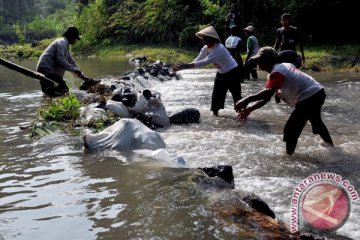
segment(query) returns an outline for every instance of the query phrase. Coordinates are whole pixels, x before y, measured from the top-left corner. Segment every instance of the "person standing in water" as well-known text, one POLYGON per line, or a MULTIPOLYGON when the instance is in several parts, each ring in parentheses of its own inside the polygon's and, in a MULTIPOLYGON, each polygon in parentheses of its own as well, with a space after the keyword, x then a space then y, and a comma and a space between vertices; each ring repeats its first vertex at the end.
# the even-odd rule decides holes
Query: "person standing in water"
POLYGON ((290 24, 291 20, 291 16, 289 13, 285 13, 281 15, 281 21, 282 27, 277 29, 275 42, 274 46, 275 50, 282 51, 287 50, 291 50, 296 52, 296 48, 298 44, 301 54, 301 59, 303 64, 305 61, 305 57, 304 52, 303 45, 300 32, 297 28, 291 25, 290 24))
POLYGON ((237 4, 231 4, 230 11, 226 16, 225 21, 227 33, 231 34, 231 29, 234 25, 239 26, 240 26, 241 22, 240 23, 241 19, 240 19, 241 17, 240 12, 237 10, 236 5, 237 4))
POLYGON ((251 80, 250 79, 250 73, 252 77, 255 81, 258 77, 257 72, 257 62, 250 58, 255 55, 256 55, 259 49, 259 44, 258 39, 254 36, 255 28, 250 25, 243 29, 244 31, 245 36, 247 37, 247 41, 246 45, 247 49, 247 56, 245 60, 245 79, 251 80))
POLYGON ((236 103, 235 110, 239 113, 237 119, 243 122, 247 119, 248 115, 255 110, 263 106, 270 101, 271 97, 275 94, 282 100, 295 108, 291 114, 285 126, 283 139, 286 143, 286 152, 290 155, 294 153, 298 139, 307 121, 311 122, 313 134, 319 134, 324 141, 331 146, 333 146, 333 142, 327 128, 323 122, 321 116, 321 109, 326 97, 324 87, 310 76, 299 70, 289 63, 280 63, 278 54, 274 48, 270 47, 264 47, 259 50, 258 54, 251 58, 257 60, 259 68, 269 73, 267 77, 265 89, 255 94, 242 99, 236 103), (248 103, 256 102, 254 104, 248 107, 248 103))
POLYGON ((63 78, 65 70, 70 71, 80 78, 84 75, 76 64, 69 51, 69 44, 74 45, 77 41, 82 39, 79 36, 79 30, 75 27, 72 26, 67 28, 62 37, 57 39, 50 44, 45 50, 40 57, 36 69, 36 71, 43 74, 48 78, 58 83, 58 86, 56 87, 51 83, 44 81, 40 81, 41 88, 44 93, 49 96, 53 97, 64 96, 70 91, 63 78))
POLYGON ((243 62, 241 55, 241 39, 239 31, 239 27, 237 25, 233 25, 230 30, 231 35, 227 38, 225 42, 225 46, 228 50, 233 58, 235 59, 239 66, 242 72, 244 71, 243 62))
POLYGON ((191 63, 183 64, 176 64, 173 68, 174 71, 204 66, 212 63, 217 70, 212 96, 211 109, 213 115, 218 116, 219 110, 224 108, 227 90, 231 92, 233 98, 234 104, 241 98, 241 90, 242 74, 238 64, 221 42, 220 38, 213 26, 209 26, 196 33, 197 37, 203 40, 204 45, 196 59, 194 59, 191 63))

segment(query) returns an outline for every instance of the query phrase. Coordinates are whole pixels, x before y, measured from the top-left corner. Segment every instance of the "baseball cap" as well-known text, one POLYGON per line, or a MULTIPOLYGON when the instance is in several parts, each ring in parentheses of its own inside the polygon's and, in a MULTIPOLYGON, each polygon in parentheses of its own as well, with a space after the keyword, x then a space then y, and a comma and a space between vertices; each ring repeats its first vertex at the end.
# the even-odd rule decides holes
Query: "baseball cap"
POLYGON ((258 59, 263 57, 277 59, 279 57, 277 52, 274 48, 270 47, 266 46, 268 47, 264 47, 260 48, 257 54, 251 57, 251 59, 258 59))
POLYGON ((74 27, 75 26, 71 26, 67 28, 63 35, 66 36, 71 36, 75 37, 79 40, 80 40, 82 39, 78 36, 80 35, 78 28, 74 27))
POLYGON ((255 28, 252 26, 250 25, 245 28, 243 30, 253 33, 254 33, 255 28))

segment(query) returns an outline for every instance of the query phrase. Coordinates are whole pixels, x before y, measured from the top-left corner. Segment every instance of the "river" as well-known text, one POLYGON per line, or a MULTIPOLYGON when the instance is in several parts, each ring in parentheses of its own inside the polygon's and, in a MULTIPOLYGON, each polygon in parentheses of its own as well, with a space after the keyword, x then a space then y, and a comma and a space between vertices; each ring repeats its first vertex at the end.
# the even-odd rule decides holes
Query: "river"
MULTIPOLYGON (((109 151, 84 153, 82 137, 58 131, 38 140, 28 139, 29 132, 19 129, 20 124, 33 121, 37 110, 45 101, 37 82, 0 66, 0 239, 35 239, 39 240, 62 239, 240 239, 231 227, 226 227, 222 221, 195 197, 186 201, 186 206, 177 199, 176 182, 174 178, 181 170, 159 166, 152 161, 137 162, 129 160, 119 152, 109 151)), ((282 138, 282 130, 291 110, 287 105, 271 102, 251 115, 245 124, 236 122, 231 100, 228 95, 225 109, 219 112, 219 117, 212 116, 209 110, 214 73, 214 70, 188 70, 180 72, 183 80, 154 83, 151 87, 160 92, 169 115, 188 107, 198 108, 201 113, 201 123, 184 126, 173 126, 160 132, 170 154, 183 157, 188 168, 206 167, 222 164, 233 165, 236 188, 255 193, 265 200, 275 212, 278 218, 290 225, 291 213, 291 198, 295 188, 302 180, 315 173, 330 172, 348 180, 355 190, 360 191, 360 73, 317 73, 312 75, 326 87, 327 99, 323 107, 323 118, 332 136, 335 147, 330 149, 322 146, 319 136, 312 135, 309 123, 304 129, 294 156, 287 156, 282 138)), ((98 78, 108 75, 118 76, 134 67, 125 60, 113 59, 78 59, 79 66, 90 77, 98 78)), ((350 217, 336 233, 356 239, 360 239, 360 200, 351 202, 350 217)), ((243 84, 243 97, 263 89, 265 74, 261 71, 259 81, 248 81, 243 84)), ((80 81, 67 74, 70 86, 75 89, 80 85, 80 81)), ((34 70, 36 62, 28 60, 16 63, 34 70)))

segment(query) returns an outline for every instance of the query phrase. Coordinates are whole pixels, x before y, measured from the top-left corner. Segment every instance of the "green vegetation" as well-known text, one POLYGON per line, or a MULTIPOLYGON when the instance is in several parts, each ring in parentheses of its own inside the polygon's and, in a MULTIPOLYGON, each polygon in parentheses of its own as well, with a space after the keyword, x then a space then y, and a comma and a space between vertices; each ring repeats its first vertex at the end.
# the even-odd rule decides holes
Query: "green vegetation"
POLYGON ((119 120, 119 118, 114 115, 108 115, 96 120, 90 121, 86 126, 91 129, 93 129, 94 132, 99 132, 115 123, 115 122, 119 120))
POLYGON ((77 99, 74 94, 70 93, 70 95, 65 97, 55 98, 51 99, 51 103, 47 106, 40 108, 37 112, 37 117, 31 127, 29 137, 34 139, 38 139, 43 137, 54 132, 59 129, 71 129, 72 132, 76 123, 80 115, 79 109, 80 107, 80 103, 77 99))
MULTIPOLYGON (((357 51, 360 49, 360 44, 357 45, 343 45, 337 46, 331 45, 309 46, 305 46, 305 53, 306 61, 302 68, 304 70, 321 71, 353 71, 360 72, 359 63, 353 68, 351 66, 356 56, 357 51)), ((358 63, 360 62, 360 59, 358 59, 358 63)))
POLYGON ((96 120, 93 120, 85 124, 79 122, 81 104, 73 93, 70 93, 69 96, 62 97, 56 98, 52 98, 50 104, 45 106, 41 108, 37 111, 37 117, 31 128, 29 137, 34 139, 38 139, 45 136, 50 134, 60 129, 64 131, 71 132, 79 133, 81 131, 76 131, 76 127, 83 127, 85 126, 95 132, 98 132, 113 124, 120 119, 118 116, 109 112, 108 115, 96 120))
MULTIPOLYGON (((144 46, 140 44, 135 44, 129 45, 118 43, 113 43, 109 44, 105 43, 95 47, 85 53, 87 55, 94 55, 103 57, 124 56, 129 58, 136 56, 146 56, 151 61, 155 61, 158 59, 168 63, 186 62, 190 62, 197 56, 198 52, 196 49, 174 47, 170 45, 166 46, 152 45, 148 44, 144 46)), ((357 51, 360 49, 360 44, 348 44, 339 46, 329 45, 319 45, 315 46, 307 45, 304 47, 305 51, 306 61, 302 68, 307 71, 360 71, 359 66, 360 59, 358 59, 358 63, 353 69, 351 66, 356 56, 357 51)), ((6 58, 38 58, 46 47, 53 39, 48 39, 39 42, 38 46, 32 48, 30 44, 18 45, 11 45, 4 48, 0 48, 0 56, 6 58)), ((243 52, 243 60, 246 57, 245 52, 243 52)))
POLYGON ((95 51, 95 55, 108 57, 111 56, 126 56, 129 58, 136 56, 146 56, 149 61, 155 61, 159 59, 165 62, 171 63, 182 62, 187 62, 192 60, 196 57, 197 53, 195 50, 188 50, 176 47, 170 46, 166 46, 150 45, 146 46, 136 45, 122 45, 116 44, 118 45, 106 46, 98 47, 95 51))
POLYGON ((303 69, 312 70, 347 70, 359 49, 360 35, 354 30, 352 22, 357 18, 358 1, 340 1, 334 0, 324 1, 302 0, 239 0, 230 1, 204 0, 127 0, 120 1, 108 0, 34 0, 8 1, 0 0, 0 56, 5 58, 16 57, 21 58, 38 57, 52 39, 61 35, 68 25, 76 25, 80 30, 82 40, 72 47, 72 51, 78 55, 119 56, 146 56, 151 60, 160 59, 169 63, 190 61, 195 57, 200 44, 194 33, 207 25, 213 25, 223 40, 227 35, 225 28, 225 16, 229 12, 231 4, 236 4, 241 20, 241 27, 251 24, 255 26, 257 35, 261 46, 274 44, 275 29, 280 27, 280 15, 284 12, 290 12, 293 17, 293 24, 302 30, 305 44, 306 62, 303 69), (21 43, 21 46, 7 44, 14 42, 21 43), (38 40, 38 44, 29 45, 38 40))
POLYGON ((0 43, 4 33, 13 34, 17 31, 13 26, 19 24, 26 37, 27 41, 37 40, 54 37, 62 33, 67 26, 72 25, 78 26, 83 35, 83 40, 80 45, 85 49, 100 44, 104 41, 121 41, 127 43, 159 43, 174 44, 178 46, 193 45, 193 33, 205 25, 213 25, 221 37, 226 37, 225 17, 229 11, 231 4, 235 4, 240 14, 241 28, 245 27, 250 24, 254 25, 257 30, 257 34, 262 43, 273 41, 276 27, 280 27, 280 15, 285 12, 290 12, 293 17, 293 23, 303 31, 305 41, 317 44, 359 43, 359 34, 354 29, 351 23, 358 17, 359 1, 346 1, 331 0, 325 1, 303 0, 235 0, 229 1, 207 0, 125 0, 121 1, 107 0, 34 0, 8 1, 0 0, 0 43))
POLYGON ((41 118, 48 121, 52 121, 63 122, 72 121, 76 120, 79 116, 80 114, 79 112, 80 104, 75 95, 71 93, 70 94, 70 95, 65 97, 57 98, 52 99, 52 103, 49 107, 44 109, 40 109, 38 113, 41 118))
POLYGON ((61 126, 59 123, 53 122, 36 122, 31 126, 29 137, 32 139, 39 139, 48 135, 54 132, 58 129, 62 127, 61 126))

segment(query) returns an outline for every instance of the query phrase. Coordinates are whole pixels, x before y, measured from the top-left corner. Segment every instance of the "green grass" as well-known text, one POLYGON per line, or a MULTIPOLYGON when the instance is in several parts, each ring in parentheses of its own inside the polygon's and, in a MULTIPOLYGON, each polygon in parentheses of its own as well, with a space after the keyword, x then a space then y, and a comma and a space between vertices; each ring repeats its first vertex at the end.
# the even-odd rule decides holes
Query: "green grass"
POLYGON ((70 95, 65 97, 55 98, 52 99, 52 101, 51 105, 46 108, 40 109, 38 112, 39 116, 43 119, 47 121, 65 122, 68 121, 76 120, 80 115, 79 109, 80 107, 80 102, 79 102, 74 94, 70 93, 70 95))
POLYGON ((0 56, 4 58, 18 58, 22 59, 33 58, 38 58, 46 48, 54 39, 46 39, 39 42, 38 41, 38 45, 34 46, 28 43, 24 44, 18 44, 8 45, 1 48, 0 49, 0 56))
POLYGON ((322 45, 320 46, 305 46, 305 56, 306 60, 303 66, 303 70, 324 71, 359 71, 359 67, 360 59, 358 59, 358 63, 353 69, 351 66, 360 48, 360 45, 343 45, 339 46, 329 45, 322 45))
POLYGON ((161 60, 161 61, 169 63, 186 62, 190 62, 196 57, 197 53, 196 51, 192 50, 183 49, 171 46, 164 46, 150 45, 146 46, 138 45, 112 45, 108 46, 98 46, 95 50, 95 55, 104 57, 117 56, 122 56, 128 58, 139 56, 146 56, 148 60, 153 62, 157 60, 161 60))
MULTIPOLYGON (((194 49, 185 49, 170 45, 156 45, 126 44, 116 43, 109 41, 103 41, 102 43, 96 46, 88 47, 78 44, 71 48, 75 51, 74 55, 94 55, 104 57, 122 57, 129 58, 137 56, 146 56, 149 61, 153 61, 160 60, 167 63, 190 62, 197 56, 198 52, 194 49)), ((304 46, 306 61, 302 68, 304 71, 354 71, 359 72, 360 59, 355 67, 351 67, 357 53, 360 48, 360 44, 355 44, 351 45, 338 45, 340 46, 330 45, 304 46)), ((29 44, 6 46, 0 49, 0 57, 9 58, 38 58, 42 52, 54 39, 47 39, 39 42, 39 46, 33 47, 29 44)), ((245 59, 246 54, 243 52, 243 59, 245 59)))

